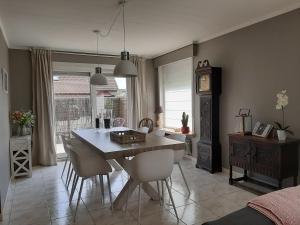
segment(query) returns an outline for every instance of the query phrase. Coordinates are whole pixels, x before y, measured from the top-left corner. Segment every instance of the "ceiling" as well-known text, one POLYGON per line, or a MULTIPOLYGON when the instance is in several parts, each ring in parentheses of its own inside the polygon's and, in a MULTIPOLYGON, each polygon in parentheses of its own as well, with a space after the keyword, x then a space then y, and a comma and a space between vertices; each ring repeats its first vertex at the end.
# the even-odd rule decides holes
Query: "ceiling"
MULTIPOLYGON (((127 40, 126 47, 131 53, 147 57, 154 57, 187 45, 195 41, 201 42, 280 14, 300 7, 300 0, 172 0, 129 0, 126 6, 126 20, 127 40)), ((10 48, 47 47, 57 50, 88 52, 96 52, 96 36, 92 33, 92 29, 99 29, 105 33, 118 9, 118 0, 0 0, 0 21, 10 48)), ((109 36, 101 39, 100 49, 101 53, 118 54, 122 48, 122 23, 120 15, 109 36)))

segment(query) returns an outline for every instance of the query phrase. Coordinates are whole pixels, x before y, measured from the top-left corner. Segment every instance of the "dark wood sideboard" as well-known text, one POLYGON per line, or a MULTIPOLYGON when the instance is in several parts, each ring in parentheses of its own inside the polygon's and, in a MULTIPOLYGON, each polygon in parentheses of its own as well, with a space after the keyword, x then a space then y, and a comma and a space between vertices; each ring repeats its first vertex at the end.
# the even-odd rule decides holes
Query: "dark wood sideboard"
POLYGON ((268 139, 252 136, 243 136, 239 134, 229 134, 229 154, 230 174, 229 183, 232 184, 236 181, 240 181, 242 180, 246 181, 250 179, 247 173, 249 171, 272 178, 278 181, 278 185, 277 188, 281 189, 283 179, 293 177, 293 184, 297 186, 298 170, 298 163, 299 159, 298 155, 299 143, 299 139, 289 139, 285 142, 280 142, 274 139, 268 139), (237 178, 233 178, 232 171, 233 166, 244 169, 244 176, 237 178))

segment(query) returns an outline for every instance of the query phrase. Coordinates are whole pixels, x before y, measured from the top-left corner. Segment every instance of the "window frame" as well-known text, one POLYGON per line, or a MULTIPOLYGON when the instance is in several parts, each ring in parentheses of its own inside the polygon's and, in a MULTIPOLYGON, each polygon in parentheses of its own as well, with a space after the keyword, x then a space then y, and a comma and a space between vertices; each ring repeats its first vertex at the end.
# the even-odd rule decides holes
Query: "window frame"
POLYGON ((165 66, 185 60, 190 60, 191 72, 190 77, 191 75, 191 81, 190 85, 191 93, 191 114, 189 118, 191 126, 190 131, 192 133, 194 133, 195 127, 195 121, 194 117, 195 113, 194 106, 195 102, 194 101, 194 92, 193 94, 194 86, 194 59, 193 57, 190 57, 182 59, 176 61, 165 64, 158 67, 158 83, 159 89, 158 87, 159 93, 159 102, 162 107, 163 107, 164 111, 162 118, 163 122, 163 128, 169 129, 173 129, 172 130, 180 128, 181 127, 171 127, 166 126, 166 122, 165 113, 166 110, 165 105, 165 87, 164 83, 163 74, 161 73, 161 69, 164 65, 165 66))

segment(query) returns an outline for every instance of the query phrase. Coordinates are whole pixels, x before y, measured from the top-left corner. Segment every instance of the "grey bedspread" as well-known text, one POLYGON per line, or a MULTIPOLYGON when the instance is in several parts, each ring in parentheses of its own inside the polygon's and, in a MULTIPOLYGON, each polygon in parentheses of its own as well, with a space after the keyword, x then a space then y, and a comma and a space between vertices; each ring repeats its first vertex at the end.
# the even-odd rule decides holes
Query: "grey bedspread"
POLYGON ((223 217, 215 221, 208 222, 203 224, 204 225, 275 225, 271 220, 257 211, 249 207, 246 207, 241 209, 223 217))

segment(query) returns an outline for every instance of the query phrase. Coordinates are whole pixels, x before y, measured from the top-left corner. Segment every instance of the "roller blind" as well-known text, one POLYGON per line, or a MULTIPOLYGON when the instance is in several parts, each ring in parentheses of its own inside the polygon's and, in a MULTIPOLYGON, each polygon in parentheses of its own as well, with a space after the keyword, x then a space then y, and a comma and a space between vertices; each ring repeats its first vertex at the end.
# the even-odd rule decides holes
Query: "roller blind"
POLYGON ((179 128, 182 126, 181 121, 182 113, 186 112, 190 117, 188 125, 192 130, 193 119, 192 110, 192 85, 193 67, 193 63, 192 58, 187 58, 175 62, 158 67, 159 76, 160 96, 160 101, 164 109, 163 119, 164 121, 164 127, 171 128, 179 128))

